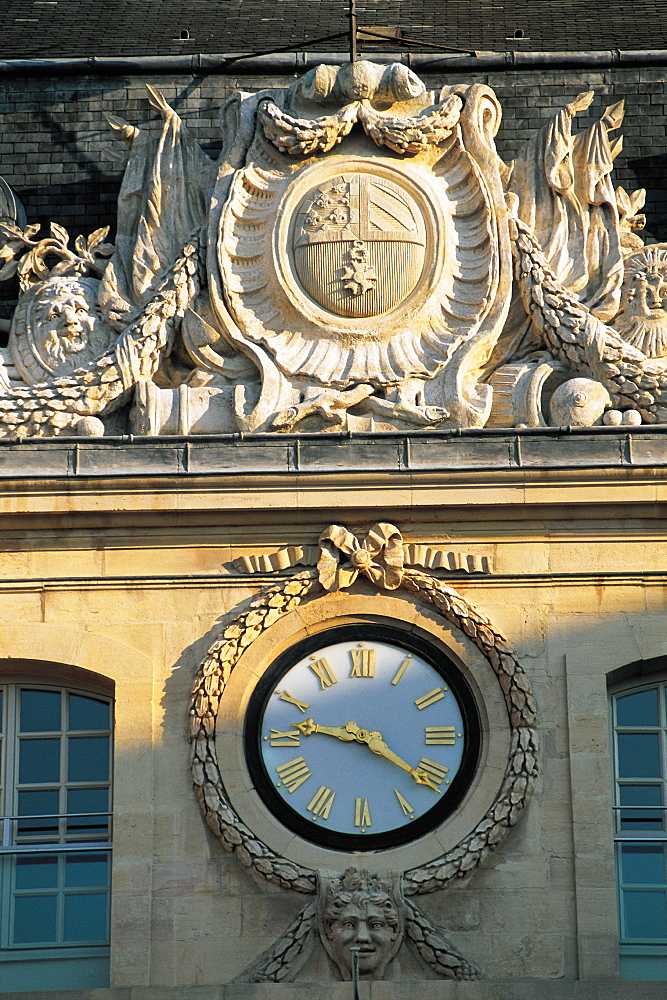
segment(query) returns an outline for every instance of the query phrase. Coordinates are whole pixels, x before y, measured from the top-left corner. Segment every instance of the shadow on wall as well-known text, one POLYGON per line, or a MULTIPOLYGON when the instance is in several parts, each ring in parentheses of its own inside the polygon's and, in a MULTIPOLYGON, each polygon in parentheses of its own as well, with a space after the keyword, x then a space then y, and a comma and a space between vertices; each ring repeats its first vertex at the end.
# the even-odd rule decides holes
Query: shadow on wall
POLYGON ((667 241, 667 188, 664 183, 667 176, 667 154, 656 155, 627 160, 627 168, 636 176, 636 188, 642 187, 646 189, 647 195, 644 212, 647 218, 647 230, 660 242, 667 241))

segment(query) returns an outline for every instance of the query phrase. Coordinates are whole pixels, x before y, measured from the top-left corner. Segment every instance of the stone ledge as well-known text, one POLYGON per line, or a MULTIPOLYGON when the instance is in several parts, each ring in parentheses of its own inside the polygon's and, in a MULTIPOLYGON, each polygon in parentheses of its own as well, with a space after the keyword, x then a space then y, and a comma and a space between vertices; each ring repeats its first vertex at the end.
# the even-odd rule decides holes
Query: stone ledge
MULTIPOLYGON (((629 1000, 665 1000, 664 982, 623 982, 612 980, 575 980, 495 979, 475 982, 457 982, 438 980, 411 981, 403 980, 362 983, 359 991, 365 1000, 447 1000, 575 1000, 629 1000)), ((351 1000, 352 983, 297 982, 288 984, 240 984, 163 987, 143 987, 11 993, 3 994, 3 1000, 351 1000)))
POLYGON ((469 471, 519 473, 533 471, 667 468, 667 425, 658 427, 622 428, 552 428, 497 430, 428 431, 406 434, 236 435, 173 437, 146 437, 10 439, 0 440, 0 480, 29 479, 171 476, 300 475, 349 472, 380 473, 416 473, 469 471))

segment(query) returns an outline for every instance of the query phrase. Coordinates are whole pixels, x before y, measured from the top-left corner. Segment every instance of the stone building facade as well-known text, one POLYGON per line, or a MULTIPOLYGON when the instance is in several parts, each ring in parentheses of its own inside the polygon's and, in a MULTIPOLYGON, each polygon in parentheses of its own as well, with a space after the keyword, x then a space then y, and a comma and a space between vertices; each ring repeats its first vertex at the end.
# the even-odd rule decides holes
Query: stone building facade
MULTIPOLYGON (((537 1000, 662 997, 667 976, 665 513, 664 353, 617 320, 634 258, 665 236, 663 61, 561 58, 544 70, 459 56, 446 73, 421 71, 425 89, 386 59, 350 83, 339 52, 318 78, 315 60, 287 76, 276 59, 261 73, 168 73, 168 63, 99 69, 0 66, 3 113, 0 171, 25 206, 28 223, 64 225, 71 237, 111 226, 109 252, 81 243, 70 272, 40 251, 3 289, 10 347, 2 347, 0 410, 2 793, 0 992, 78 1000, 262 1000, 310 996, 352 997, 357 952, 360 997, 537 1000), (542 151, 594 176, 588 203, 576 198, 576 213, 598 242, 584 250, 577 224, 548 261, 526 207, 552 197, 541 178, 526 196, 525 142, 555 121, 542 151), (378 328, 395 314, 383 343, 396 343, 410 327, 437 331, 399 378, 390 348, 361 375, 322 374, 335 348, 350 372, 359 361, 357 320, 378 328), (46 308, 72 309, 58 282, 91 314, 88 281, 102 315, 67 357, 46 308), (277 342, 287 328, 308 341, 326 308, 336 337, 317 371, 277 342), (256 262, 260 227, 268 232, 258 272, 270 272, 270 303, 283 309, 279 328, 238 260, 256 262), (536 343, 521 351, 507 332, 520 289, 536 343), (318 285, 339 242, 352 244, 339 269, 346 293, 318 285), (219 108, 239 90, 237 133, 224 150, 219 108), (209 257, 189 232, 205 190, 209 257), (302 110, 324 91, 341 99, 322 116, 302 110), (151 252, 159 260, 140 294, 133 261, 148 271, 151 252), (609 143, 626 100, 623 151, 609 143), (323 210, 344 236, 320 238, 323 210), (589 145, 573 147, 564 107, 589 145), (486 122, 497 106, 503 111, 494 146, 486 122), (645 231, 632 196, 647 188, 645 231), (524 174, 516 186, 492 152, 524 174), (428 298, 438 285, 444 324, 428 298), (462 175, 474 194, 455 200, 462 175), (119 334, 95 341, 101 323, 119 334), (393 247, 382 272, 381 240, 393 247)), ((655 291, 666 267, 657 247, 642 260, 641 279, 655 291)))

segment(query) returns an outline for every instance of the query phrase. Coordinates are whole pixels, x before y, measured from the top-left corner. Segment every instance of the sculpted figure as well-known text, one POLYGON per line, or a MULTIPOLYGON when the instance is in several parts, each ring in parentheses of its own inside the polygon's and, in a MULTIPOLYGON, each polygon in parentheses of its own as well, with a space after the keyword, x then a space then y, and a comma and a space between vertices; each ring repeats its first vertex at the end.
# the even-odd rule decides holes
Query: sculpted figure
POLYGON ((21 297, 10 330, 10 344, 13 360, 23 379, 29 384, 45 381, 57 375, 66 375, 97 358, 107 349, 114 335, 109 325, 104 322, 97 304, 98 281, 91 278, 57 276, 35 285, 21 297))
POLYGON ((344 981, 353 979, 353 948, 358 948, 360 979, 383 980, 387 966, 397 953, 403 938, 403 930, 399 906, 389 885, 369 876, 367 872, 348 869, 342 879, 333 879, 324 895, 324 906, 321 918, 321 935, 325 949, 337 966, 344 981))
MULTIPOLYGON (((540 425, 539 406, 523 405, 526 365, 557 363, 563 376, 591 378, 607 387, 614 412, 636 411, 644 422, 667 421, 667 308, 662 309, 667 248, 640 248, 644 192, 615 189, 610 175, 622 142, 612 136, 622 123, 622 103, 607 107, 599 120, 575 132, 575 118, 590 108, 593 92, 580 94, 528 141, 513 162, 504 163, 494 145, 502 114, 497 96, 485 84, 449 85, 433 93, 407 68, 359 61, 347 67, 317 66, 289 88, 233 94, 221 108, 222 151, 216 164, 199 145, 162 94, 149 86, 150 104, 160 113, 157 127, 140 128, 111 116, 111 129, 131 148, 119 197, 116 247, 102 243, 106 229, 73 240, 58 223, 50 223, 50 236, 37 240, 38 226, 0 225, 0 281, 18 275, 22 293, 10 335, 12 366, 0 354, 1 433, 45 436, 71 429, 81 417, 114 412, 127 430, 145 434, 257 432, 385 432, 432 428, 540 425), (49 403, 57 376, 73 376, 62 406, 49 403), (29 408, 15 373, 31 386, 29 408), (92 363, 97 372, 73 373, 92 363)), ((579 402, 568 417, 582 417, 579 402)))
POLYGON ((621 292, 621 307, 612 324, 625 341, 637 348, 650 358, 659 358, 667 356, 667 244, 656 244, 644 248, 626 259, 624 276, 621 292))

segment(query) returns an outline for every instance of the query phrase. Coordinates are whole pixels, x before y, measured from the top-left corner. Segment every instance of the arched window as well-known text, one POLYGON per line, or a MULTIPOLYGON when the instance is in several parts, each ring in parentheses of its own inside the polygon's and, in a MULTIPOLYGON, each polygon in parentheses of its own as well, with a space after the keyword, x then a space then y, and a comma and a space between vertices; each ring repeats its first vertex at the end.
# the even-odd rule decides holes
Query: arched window
POLYGON ((0 991, 78 988, 108 986, 110 862, 111 858, 111 788, 112 704, 108 695, 74 686, 14 681, 0 685, 0 792, 2 808, 2 835, 0 847, 0 991))
POLYGON ((667 681, 646 682, 619 690, 613 695, 615 814, 615 826, 622 978, 630 980, 667 980, 667 681))

